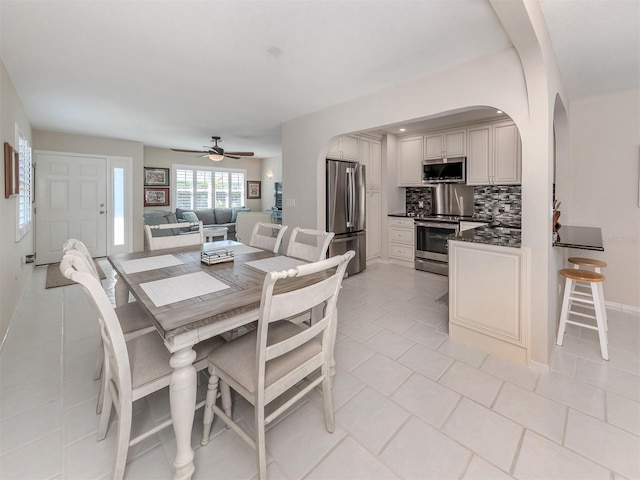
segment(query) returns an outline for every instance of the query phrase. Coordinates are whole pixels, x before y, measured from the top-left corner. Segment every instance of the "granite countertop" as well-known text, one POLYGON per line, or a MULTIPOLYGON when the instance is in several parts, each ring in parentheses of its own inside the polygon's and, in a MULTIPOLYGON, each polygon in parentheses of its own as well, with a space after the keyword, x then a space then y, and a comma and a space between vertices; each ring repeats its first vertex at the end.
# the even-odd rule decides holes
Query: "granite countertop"
POLYGON ((452 240, 506 247, 520 248, 521 244, 521 230, 514 228, 496 227, 483 226, 450 235, 448 239, 452 240))

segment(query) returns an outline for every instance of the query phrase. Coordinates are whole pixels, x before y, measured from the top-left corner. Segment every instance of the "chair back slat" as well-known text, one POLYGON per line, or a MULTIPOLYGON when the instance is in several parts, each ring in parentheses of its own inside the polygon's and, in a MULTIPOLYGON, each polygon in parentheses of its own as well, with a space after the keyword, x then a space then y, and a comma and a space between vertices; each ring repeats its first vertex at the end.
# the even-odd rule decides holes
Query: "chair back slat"
POLYGON ((65 254, 69 251, 74 251, 82 255, 86 260, 87 265, 96 278, 100 280, 100 276, 98 272, 94 261, 91 254, 86 246, 82 241, 75 239, 69 239, 64 243, 63 248, 63 254, 65 254))
POLYGON ((311 262, 319 261, 325 258, 330 244, 334 236, 334 232, 330 232, 307 229, 303 229, 296 227, 292 231, 286 251, 286 255, 311 262))
POLYGON ((288 227, 285 225, 257 222, 254 226, 249 243, 250 246, 270 251, 274 253, 277 253, 281 243, 284 234, 288 227))
POLYGON ((146 240, 149 250, 154 250, 194 245, 202 245, 204 242, 204 237, 203 222, 167 224, 149 225, 144 226, 146 240), (159 236, 153 236, 153 232, 156 231, 171 229, 179 231, 183 228, 199 227, 193 231, 175 235, 159 236))

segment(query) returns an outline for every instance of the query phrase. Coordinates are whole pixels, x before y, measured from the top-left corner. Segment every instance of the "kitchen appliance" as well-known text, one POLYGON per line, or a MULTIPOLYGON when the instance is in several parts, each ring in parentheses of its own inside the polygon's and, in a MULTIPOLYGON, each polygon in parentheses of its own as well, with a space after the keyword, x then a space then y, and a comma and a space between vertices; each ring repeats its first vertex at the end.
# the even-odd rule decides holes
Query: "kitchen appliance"
POLYGON ((423 160, 422 165, 422 185, 428 185, 447 183, 466 183, 466 157, 451 157, 449 158, 443 158, 423 160))
POLYGON ((457 184, 439 184, 432 187, 432 204, 431 213, 423 217, 419 217, 414 221, 415 229, 415 254, 414 265, 416 269, 448 276, 448 237, 458 232, 460 220, 473 220, 473 186, 457 184))
POLYGON ((329 256, 334 256, 353 249, 356 254, 349 264, 346 273, 350 275, 360 272, 366 268, 365 191, 365 167, 359 163, 333 160, 327 160, 326 165, 326 225, 327 231, 334 232, 335 236, 329 248, 329 256))

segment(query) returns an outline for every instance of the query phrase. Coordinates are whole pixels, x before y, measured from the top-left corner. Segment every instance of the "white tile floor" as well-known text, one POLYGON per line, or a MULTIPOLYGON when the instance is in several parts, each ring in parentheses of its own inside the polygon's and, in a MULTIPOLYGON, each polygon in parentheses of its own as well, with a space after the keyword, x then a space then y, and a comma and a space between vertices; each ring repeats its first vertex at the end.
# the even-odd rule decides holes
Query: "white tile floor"
MULTIPOLYGON (((316 392, 268 430, 269 478, 347 479, 421 478, 446 479, 554 478, 571 479, 640 479, 640 359, 640 317, 618 311, 609 311, 610 362, 603 362, 593 333, 571 328, 564 346, 555 350, 549 374, 541 374, 447 339, 446 307, 433 301, 447 290, 446 278, 391 265, 377 264, 346 280, 341 294, 338 340, 336 346, 337 370, 334 391, 336 426, 334 434, 325 432, 321 398, 316 392)), ((91 379, 97 344, 97 329, 81 289, 75 286, 44 290, 45 267, 36 268, 0 353, 0 479, 107 479, 113 461, 115 428, 99 443, 95 440, 98 421, 95 411, 98 384, 91 379)), ((235 433, 215 422, 212 442, 207 447, 199 447, 202 414, 197 413, 193 439, 196 465, 195 479, 252 479, 256 474, 253 452, 235 433)), ((172 429, 165 429, 130 450, 127 479, 170 479, 175 446, 172 429)), ((165 390, 135 404, 134 429, 144 428, 169 417, 168 395, 165 390)), ((233 414, 252 431, 252 412, 246 403, 236 402, 233 414)), ((104 259, 100 264, 110 272, 104 259)))

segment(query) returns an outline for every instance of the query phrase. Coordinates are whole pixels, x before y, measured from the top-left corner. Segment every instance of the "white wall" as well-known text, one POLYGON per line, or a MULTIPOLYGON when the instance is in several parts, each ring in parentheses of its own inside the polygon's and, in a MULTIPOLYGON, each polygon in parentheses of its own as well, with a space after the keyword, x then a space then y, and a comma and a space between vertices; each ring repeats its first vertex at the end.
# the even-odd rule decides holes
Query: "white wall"
POLYGON ((605 252, 587 252, 580 250, 569 250, 570 256, 584 256, 604 260, 608 265, 604 272, 606 279, 604 286, 605 300, 640 308, 640 218, 639 196, 640 124, 640 97, 638 89, 615 94, 575 100, 570 103, 570 131, 571 153, 567 197, 558 199, 563 202, 560 223, 573 225, 602 227, 605 252))
MULTIPOLYGON (((4 338, 27 281, 33 270, 33 264, 23 264, 25 255, 34 253, 34 227, 19 242, 15 242, 16 198, 4 199, 4 168, 0 168, 1 173, 0 194, 0 258, 0 344, 4 338)), ((15 125, 17 124, 32 145, 32 129, 19 97, 1 59, 0 61, 0 130, 2 147, 6 141, 13 147, 17 147, 15 139, 15 125)))
POLYGON ((270 210, 275 204, 274 191, 274 183, 282 181, 282 156, 277 156, 275 157, 266 158, 262 160, 262 210, 270 210), (271 174, 272 178, 268 178, 267 174, 271 174))
POLYGON ((133 158, 132 168, 133 172, 132 213, 133 217, 133 251, 139 251, 143 250, 142 204, 143 192, 142 188, 143 180, 143 143, 118 139, 34 130, 34 149, 60 152, 89 154, 108 155, 133 158))

